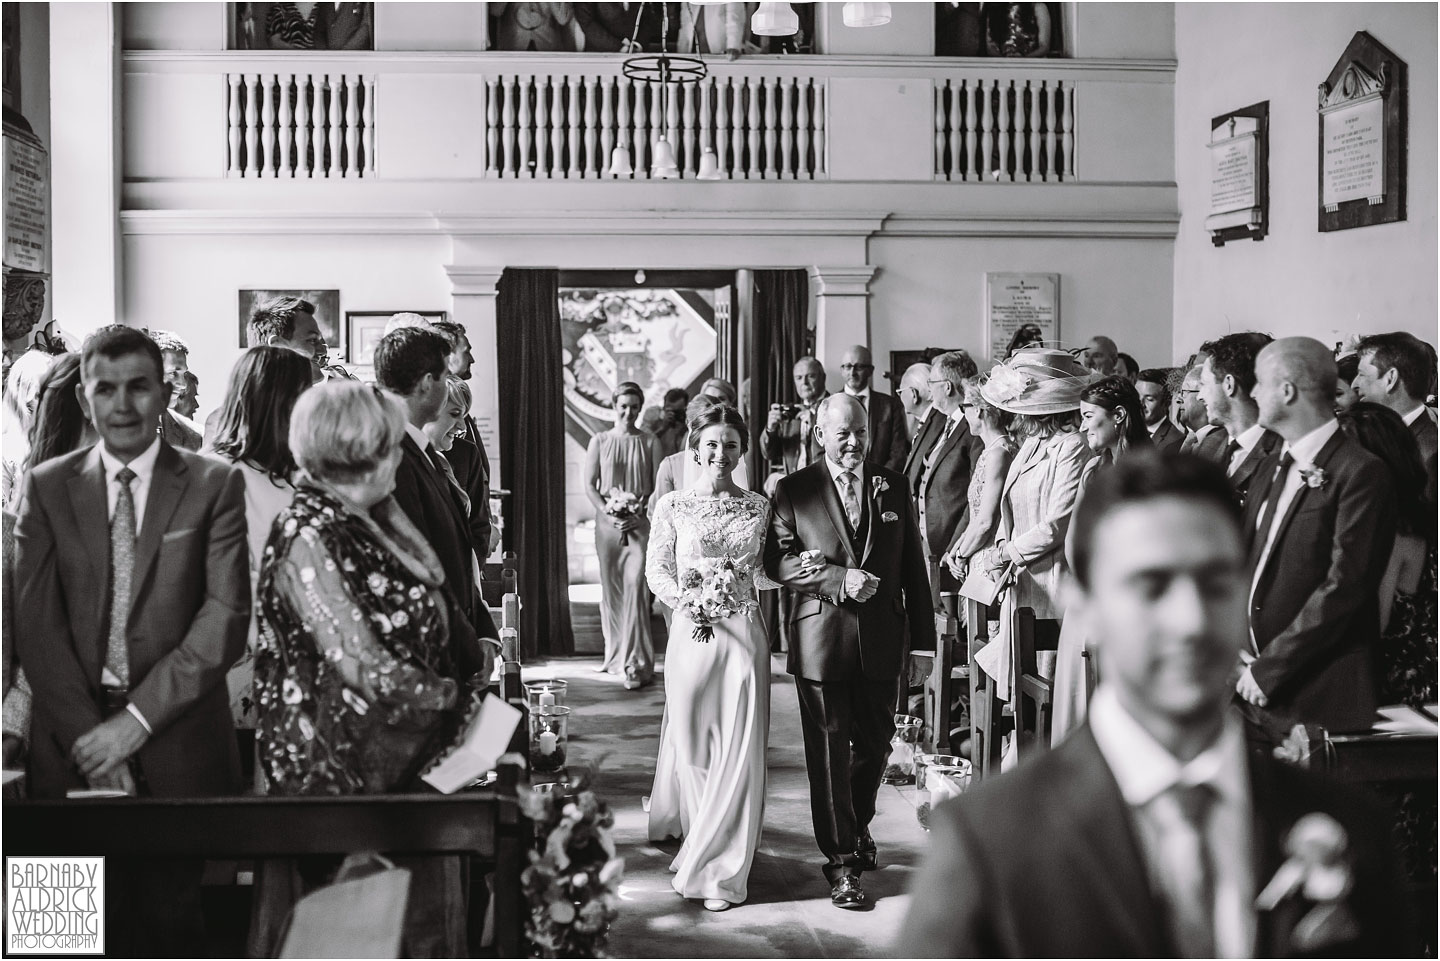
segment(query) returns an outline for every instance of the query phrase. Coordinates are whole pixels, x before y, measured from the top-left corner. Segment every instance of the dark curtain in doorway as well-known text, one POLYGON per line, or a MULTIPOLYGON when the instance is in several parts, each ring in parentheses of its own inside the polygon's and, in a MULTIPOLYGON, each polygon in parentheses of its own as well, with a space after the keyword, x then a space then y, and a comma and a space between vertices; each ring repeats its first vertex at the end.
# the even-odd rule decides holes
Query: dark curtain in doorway
POLYGON ((806 352, 809 297, 807 270, 802 269, 754 270, 754 290, 749 348, 751 419, 751 450, 750 473, 757 491, 769 471, 759 441, 771 403, 793 403, 792 369, 795 363, 806 352))
POLYGON ((504 547, 517 553, 519 590, 523 602, 520 618, 520 640, 524 658, 573 655, 574 647, 568 592, 567 528, 565 502, 564 415, 561 333, 558 294, 558 269, 505 269, 498 283, 496 300, 500 445, 503 452, 501 477, 503 486, 512 492, 504 547))

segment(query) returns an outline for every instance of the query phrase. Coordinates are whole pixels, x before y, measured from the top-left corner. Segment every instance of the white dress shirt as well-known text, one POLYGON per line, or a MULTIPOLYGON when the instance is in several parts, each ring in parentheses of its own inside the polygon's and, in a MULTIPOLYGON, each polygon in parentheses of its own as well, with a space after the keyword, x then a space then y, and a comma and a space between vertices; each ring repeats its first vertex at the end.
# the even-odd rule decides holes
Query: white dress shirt
POLYGON ((1090 704, 1088 718, 1095 739, 1137 826, 1141 849, 1155 881, 1165 871, 1159 844, 1161 827, 1151 804, 1176 786, 1208 785, 1217 797, 1210 810, 1205 838, 1214 869, 1215 949, 1219 957, 1242 958, 1253 956, 1256 925, 1254 902, 1257 882, 1252 872, 1252 805, 1244 736, 1235 717, 1228 714, 1219 740, 1183 765, 1128 713, 1112 687, 1101 683, 1090 704))
MULTIPOLYGON (((1278 494, 1279 502, 1275 512, 1275 519, 1266 535, 1265 543, 1253 576, 1250 595, 1252 600, 1262 572, 1265 568, 1283 517, 1304 483, 1301 471, 1312 467, 1314 459, 1339 428, 1338 420, 1332 419, 1301 438, 1293 445, 1286 443, 1282 448, 1282 456, 1288 452, 1294 460, 1286 474, 1278 494)), ((1257 524, 1262 521, 1268 512, 1269 499, 1278 496, 1273 486, 1269 497, 1258 513, 1257 524)))
POLYGON ((1425 406, 1421 404, 1408 413, 1402 416, 1407 426, 1412 426, 1421 416, 1425 414, 1426 410, 1425 406))
MULTIPOLYGON (((99 446, 100 457, 106 480, 108 520, 113 521, 121 486, 116 476, 121 469, 127 467, 136 475, 131 481, 130 488, 134 508, 135 534, 138 542, 145 513, 145 509, 161 442, 158 435, 150 446, 126 465, 108 451, 103 442, 99 446)), ((102 669, 101 684, 110 687, 120 687, 119 679, 107 667, 102 669)), ((141 723, 148 735, 153 732, 148 722, 136 706, 132 703, 127 705, 127 710, 141 723)))
POLYGON ((847 387, 844 389, 846 394, 859 400, 868 412, 871 395, 871 387, 867 387, 859 391, 854 391, 847 387))
POLYGON ((1265 428, 1257 422, 1234 439, 1238 445, 1238 449, 1232 456, 1227 468, 1227 475, 1233 475, 1239 467, 1246 459, 1264 436, 1265 428))

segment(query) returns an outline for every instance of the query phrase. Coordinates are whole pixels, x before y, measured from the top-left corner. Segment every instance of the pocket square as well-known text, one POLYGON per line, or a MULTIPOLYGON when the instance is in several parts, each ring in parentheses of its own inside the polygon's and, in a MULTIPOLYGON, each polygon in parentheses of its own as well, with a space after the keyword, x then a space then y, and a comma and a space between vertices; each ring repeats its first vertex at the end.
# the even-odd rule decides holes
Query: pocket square
POLYGON ((881 516, 882 522, 888 523, 893 522, 898 520, 898 514, 892 511, 885 511, 881 516))
POLYGON ((167 543, 188 536, 198 533, 199 528, 189 528, 168 532, 162 535, 162 541, 167 543))

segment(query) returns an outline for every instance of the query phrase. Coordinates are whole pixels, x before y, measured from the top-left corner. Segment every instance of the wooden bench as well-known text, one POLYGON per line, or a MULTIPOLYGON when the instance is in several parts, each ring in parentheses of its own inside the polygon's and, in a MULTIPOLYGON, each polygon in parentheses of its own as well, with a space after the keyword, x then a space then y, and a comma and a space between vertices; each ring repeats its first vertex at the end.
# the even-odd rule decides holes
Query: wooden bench
POLYGON ((502 767, 502 787, 492 790, 444 795, 381 795, 334 797, 244 797, 177 799, 141 798, 10 802, 4 805, 3 842, 7 856, 105 856, 135 858, 253 859, 310 855, 340 855, 367 850, 404 855, 466 854, 494 869, 495 949, 499 957, 525 957, 524 924, 528 910, 520 881, 534 837, 531 823, 520 811, 515 795, 516 771, 502 767))
POLYGON ((1001 740, 999 728, 1004 705, 995 695, 995 684, 975 662, 976 652, 990 642, 988 626, 988 607, 973 600, 965 599, 965 648, 969 662, 970 714, 972 777, 976 781, 999 771, 1001 740))

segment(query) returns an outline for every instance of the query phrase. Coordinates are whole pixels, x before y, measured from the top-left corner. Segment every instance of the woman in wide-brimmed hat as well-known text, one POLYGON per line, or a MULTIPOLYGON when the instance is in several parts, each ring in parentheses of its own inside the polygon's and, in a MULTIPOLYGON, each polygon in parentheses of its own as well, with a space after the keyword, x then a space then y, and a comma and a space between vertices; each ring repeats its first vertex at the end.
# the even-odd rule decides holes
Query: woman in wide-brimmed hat
POLYGON ((1085 462, 1092 456, 1077 426, 1081 394, 1097 377, 1065 350, 1026 348, 992 369, 980 393, 986 403, 1015 415, 1012 432, 1020 446, 1006 476, 995 543, 974 560, 979 570, 1010 578, 1011 586, 1003 595, 1000 638, 976 659, 995 680, 997 695, 1007 700, 1012 686, 1011 626, 1015 610, 1029 606, 1034 612, 1036 649, 1056 649, 1061 615, 1060 587, 1066 566, 1063 549, 1085 462))

